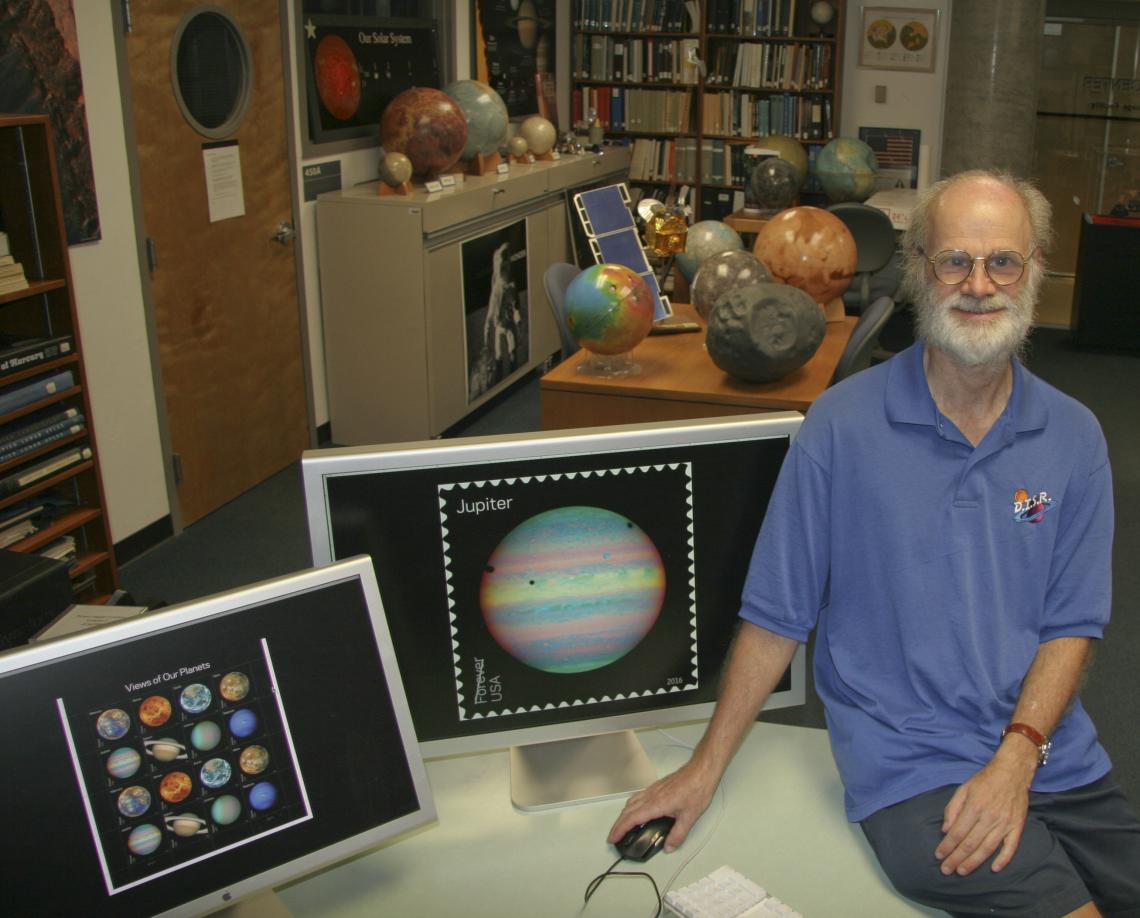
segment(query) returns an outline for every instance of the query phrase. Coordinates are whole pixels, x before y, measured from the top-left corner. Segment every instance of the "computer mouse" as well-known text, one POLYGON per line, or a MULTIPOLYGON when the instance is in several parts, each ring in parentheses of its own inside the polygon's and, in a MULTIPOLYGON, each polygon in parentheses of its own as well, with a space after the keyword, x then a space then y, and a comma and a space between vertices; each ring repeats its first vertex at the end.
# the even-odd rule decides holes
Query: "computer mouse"
POLYGON ((666 838, 675 822, 674 817, 662 816, 636 826, 629 830, 615 845, 616 850, 627 860, 646 861, 663 848, 666 838))

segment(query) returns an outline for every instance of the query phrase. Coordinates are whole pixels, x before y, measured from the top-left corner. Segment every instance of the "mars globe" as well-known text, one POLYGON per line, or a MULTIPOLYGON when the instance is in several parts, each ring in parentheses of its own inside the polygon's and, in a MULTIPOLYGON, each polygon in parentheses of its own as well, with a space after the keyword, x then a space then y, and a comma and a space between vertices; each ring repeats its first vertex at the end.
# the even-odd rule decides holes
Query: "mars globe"
POLYGON ((805 290, 818 304, 826 304, 846 291, 854 275, 857 256, 855 240, 848 229, 838 217, 824 209, 800 205, 778 213, 765 224, 757 235, 753 252, 765 265, 775 280, 805 290))
POLYGON ((802 188, 808 176, 808 155, 805 147, 798 139, 785 135, 765 135, 755 142, 755 146, 765 150, 771 150, 775 152, 778 158, 787 162, 795 168, 798 179, 798 188, 802 188))
POLYGON ((717 300, 711 311, 706 342, 709 355, 715 364, 731 376, 750 382, 764 383, 778 380, 801 367, 815 354, 823 340, 826 326, 822 311, 808 294, 797 288, 775 283, 762 283, 739 288, 729 292, 717 300))
POLYGON ((875 191, 875 179, 878 169, 876 157, 869 145, 857 139, 840 137, 831 141, 820 150, 816 161, 815 172, 826 195, 832 203, 851 201, 863 202, 875 191))
POLYGON ((760 162, 753 168, 749 178, 749 189, 752 201, 764 212, 774 213, 789 207, 795 203, 800 185, 799 177, 794 166, 785 160, 775 157, 771 157, 760 162))
POLYGON ((410 160, 415 176, 434 176, 447 170, 457 162, 467 143, 467 122, 462 110, 450 96, 438 89, 413 87, 398 94, 383 111, 380 123, 380 139, 385 151, 402 153, 410 160))
POLYGON ((552 149, 558 136, 555 127, 547 118, 536 115, 526 118, 519 127, 519 135, 526 140, 529 152, 539 156, 549 153, 552 149))
POLYGON ((616 264, 599 264, 586 269, 571 281, 565 293, 567 323, 572 336, 580 346, 596 354, 611 355, 626 353, 646 337, 652 325, 654 310, 652 293, 645 281, 630 268, 616 264))
POLYGON ((713 220, 698 221, 690 227, 687 233, 685 251, 676 256, 676 263, 687 281, 692 282, 702 262, 713 255, 732 250, 742 250, 744 246, 740 236, 734 229, 721 221, 713 220))
POLYGON ((470 160, 479 155, 487 156, 497 151, 506 138, 508 123, 508 114, 506 106, 499 94, 487 84, 474 80, 459 80, 445 86, 443 91, 456 101, 467 121, 467 142, 461 154, 461 159, 470 160))
POLYGON ((692 304, 701 317, 707 319, 714 303, 727 292, 747 285, 772 281, 771 275, 762 263, 752 253, 741 250, 730 250, 710 257, 701 264, 692 283, 690 292, 692 304))

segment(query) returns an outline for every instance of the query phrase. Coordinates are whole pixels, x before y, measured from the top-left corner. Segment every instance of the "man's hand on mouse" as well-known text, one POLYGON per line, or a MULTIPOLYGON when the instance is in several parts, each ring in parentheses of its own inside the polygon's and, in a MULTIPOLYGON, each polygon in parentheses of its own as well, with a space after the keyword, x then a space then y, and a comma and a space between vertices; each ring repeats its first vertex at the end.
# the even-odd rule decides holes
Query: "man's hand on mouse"
POLYGON ((621 840, 630 829, 660 816, 673 816, 676 821, 665 842, 664 850, 669 853, 682 844, 694 824, 707 807, 716 788, 716 779, 709 776, 698 765, 691 762, 630 797, 608 835, 609 843, 614 844, 621 840))

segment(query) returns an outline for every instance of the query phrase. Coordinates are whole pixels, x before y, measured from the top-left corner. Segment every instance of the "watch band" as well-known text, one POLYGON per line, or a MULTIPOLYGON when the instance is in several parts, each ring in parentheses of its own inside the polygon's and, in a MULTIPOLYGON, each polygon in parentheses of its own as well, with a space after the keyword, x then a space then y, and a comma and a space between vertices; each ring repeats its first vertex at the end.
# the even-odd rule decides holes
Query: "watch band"
POLYGON ((1029 739, 1038 748, 1038 766, 1044 766, 1048 759, 1052 744, 1050 740, 1030 725, 1019 722, 1012 722, 1004 728, 1001 735, 1003 740, 1010 733, 1017 733, 1029 739))

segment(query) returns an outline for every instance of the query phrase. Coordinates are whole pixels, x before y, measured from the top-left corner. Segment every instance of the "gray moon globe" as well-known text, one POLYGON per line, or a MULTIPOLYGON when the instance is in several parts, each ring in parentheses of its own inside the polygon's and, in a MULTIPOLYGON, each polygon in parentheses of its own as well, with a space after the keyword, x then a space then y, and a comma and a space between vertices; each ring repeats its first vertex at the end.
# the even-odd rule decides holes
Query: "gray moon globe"
POLYGON ((497 151, 506 138, 509 117, 506 106, 500 95, 490 85, 474 80, 458 80, 445 86, 443 91, 455 100, 467 120, 467 142, 459 158, 466 161, 481 155, 487 156, 497 151))
POLYGON ((717 300, 711 311, 706 342, 709 355, 715 364, 731 376, 750 382, 764 383, 779 380, 802 366, 815 354, 823 340, 826 328, 823 312, 813 298, 803 290, 785 284, 763 283, 732 290, 717 300))
POLYGON ((691 303, 701 317, 707 320, 714 303, 727 292, 747 285, 772 281, 771 274, 759 259, 751 253, 743 250, 732 250, 711 256, 700 264, 690 289, 691 303))
POLYGON ((692 225, 687 232, 685 251, 677 255, 675 261, 687 281, 692 282, 701 263, 707 258, 724 251, 744 249, 744 245, 740 236, 733 228, 719 220, 703 220, 692 225))
POLYGON ((791 207, 795 203, 800 185, 799 177, 795 166, 783 159, 774 156, 762 161, 753 168, 749 178, 749 189, 756 204, 764 210, 775 212, 791 207))

